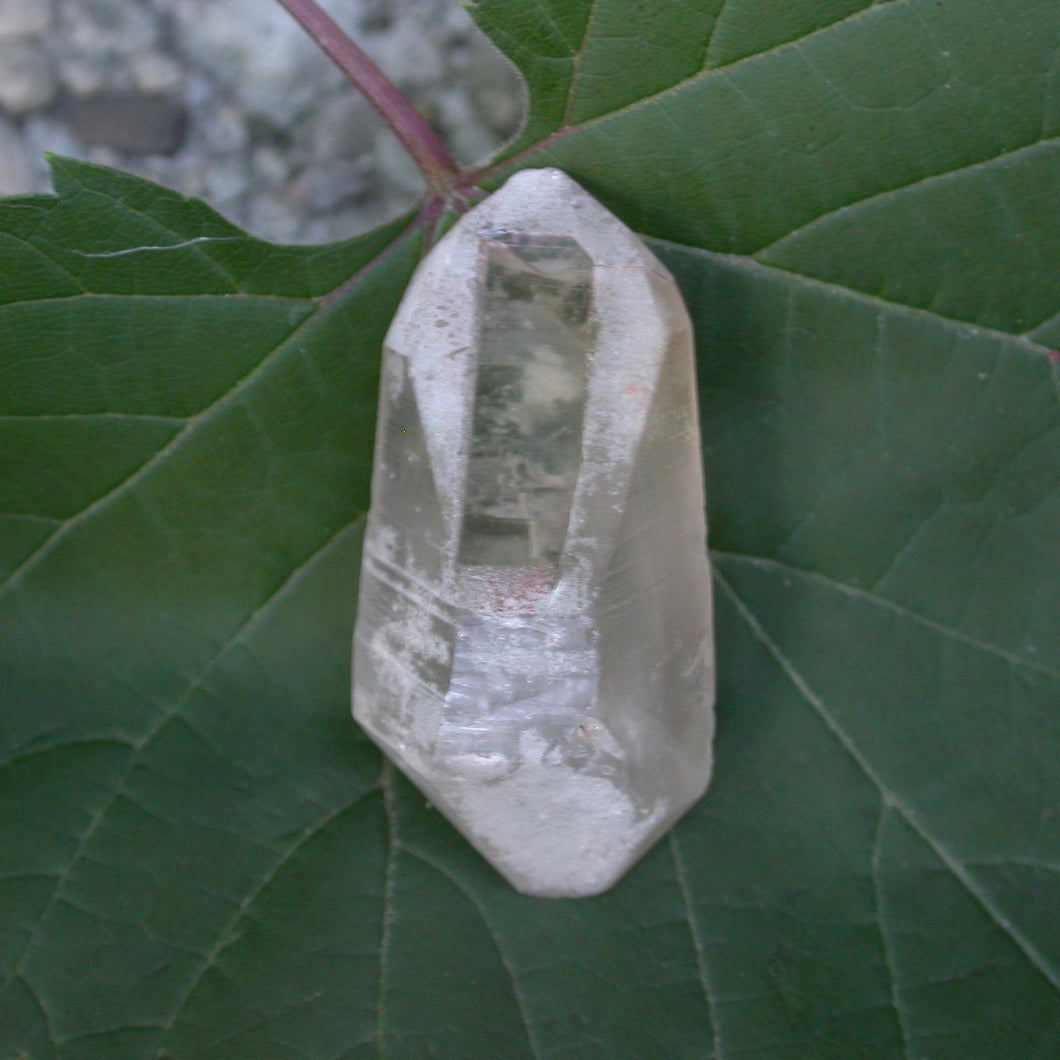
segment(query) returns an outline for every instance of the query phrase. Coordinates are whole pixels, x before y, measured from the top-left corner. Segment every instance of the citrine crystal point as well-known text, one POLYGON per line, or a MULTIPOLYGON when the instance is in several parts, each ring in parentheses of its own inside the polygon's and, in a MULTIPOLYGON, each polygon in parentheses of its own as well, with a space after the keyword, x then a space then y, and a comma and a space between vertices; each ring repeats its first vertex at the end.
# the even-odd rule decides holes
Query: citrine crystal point
POLYGON ((446 816, 520 892, 538 896, 577 897, 605 891, 704 792, 710 776, 714 688, 712 611, 691 327, 673 279, 637 236, 565 174, 553 169, 523 171, 460 220, 420 264, 386 337, 375 460, 354 645, 354 714, 359 723, 446 816))

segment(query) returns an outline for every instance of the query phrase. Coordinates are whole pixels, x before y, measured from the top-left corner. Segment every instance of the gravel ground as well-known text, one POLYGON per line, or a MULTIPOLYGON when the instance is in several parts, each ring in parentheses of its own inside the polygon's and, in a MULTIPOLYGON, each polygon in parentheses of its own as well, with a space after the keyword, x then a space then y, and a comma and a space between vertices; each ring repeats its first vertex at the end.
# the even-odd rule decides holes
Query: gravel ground
MULTIPOLYGON (((139 174, 209 202, 224 215, 258 236, 282 242, 321 242, 361 232, 406 208, 423 190, 417 169, 375 114, 275 0, 0 0, 0 196, 49 190, 41 151, 81 157, 139 174)), ((425 115, 462 164, 484 159, 515 132, 523 111, 522 91, 513 69, 472 24, 455 0, 325 0, 324 5, 425 115)))

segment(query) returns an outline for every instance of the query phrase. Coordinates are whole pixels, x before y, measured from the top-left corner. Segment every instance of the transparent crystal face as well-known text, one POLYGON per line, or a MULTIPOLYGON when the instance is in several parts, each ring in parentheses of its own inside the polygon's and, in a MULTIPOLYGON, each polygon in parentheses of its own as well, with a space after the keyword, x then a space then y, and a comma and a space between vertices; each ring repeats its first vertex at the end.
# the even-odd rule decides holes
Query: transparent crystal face
POLYGON ((558 568, 581 460, 581 439, 586 393, 586 365, 592 342, 590 315, 592 262, 572 238, 500 234, 485 242, 485 279, 481 289, 479 351, 462 531, 458 559, 461 565, 558 568))
POLYGON ((492 770, 510 772, 524 759, 519 744, 528 727, 533 729, 558 759, 585 762, 590 756, 576 737, 579 724, 593 711, 599 679, 595 631, 583 620, 528 621, 522 618, 488 618, 468 616, 459 620, 450 681, 438 743, 438 754, 460 756, 465 768, 468 764, 467 755, 487 756, 492 770))
POLYGON ((354 653, 354 707, 356 718, 437 806, 520 891, 549 896, 589 895, 608 887, 703 791, 711 768, 713 643, 691 329, 674 282, 633 234, 559 171, 525 171, 459 221, 421 266, 387 336, 371 510, 366 531, 354 653))

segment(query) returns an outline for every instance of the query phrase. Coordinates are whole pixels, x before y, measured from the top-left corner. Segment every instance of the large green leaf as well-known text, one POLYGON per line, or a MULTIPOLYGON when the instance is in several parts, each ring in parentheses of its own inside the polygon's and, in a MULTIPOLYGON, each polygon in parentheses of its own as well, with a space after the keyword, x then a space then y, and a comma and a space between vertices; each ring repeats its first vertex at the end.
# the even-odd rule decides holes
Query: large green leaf
POLYGON ((334 1057, 1049 1058, 1060 1052, 1060 372, 1048 345, 1060 344, 1060 12, 1055 0, 686 0, 480 0, 473 13, 528 78, 531 109, 524 134, 482 179, 490 187, 517 165, 559 164, 647 236, 678 277, 696 323, 721 672, 716 776, 706 798, 612 892, 588 901, 546 901, 517 896, 385 762, 348 719, 349 647, 370 462, 379 342, 421 247, 412 218, 341 246, 283 249, 253 241, 201 205, 112 171, 55 161, 56 195, 0 204, 0 1057, 273 1060, 334 1057))

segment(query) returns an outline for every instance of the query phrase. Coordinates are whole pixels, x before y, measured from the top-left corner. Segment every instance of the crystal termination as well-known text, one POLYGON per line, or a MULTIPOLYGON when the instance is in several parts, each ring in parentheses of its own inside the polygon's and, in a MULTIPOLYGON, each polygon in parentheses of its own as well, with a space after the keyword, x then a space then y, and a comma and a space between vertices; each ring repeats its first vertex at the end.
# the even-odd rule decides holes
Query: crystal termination
POLYGON ((675 283, 638 237, 562 172, 545 168, 522 172, 459 221, 420 264, 385 341, 377 442, 354 647, 354 714, 359 723, 444 814, 518 890, 551 898, 593 895, 609 887, 703 793, 710 778, 714 688, 713 629, 691 327, 675 283))

